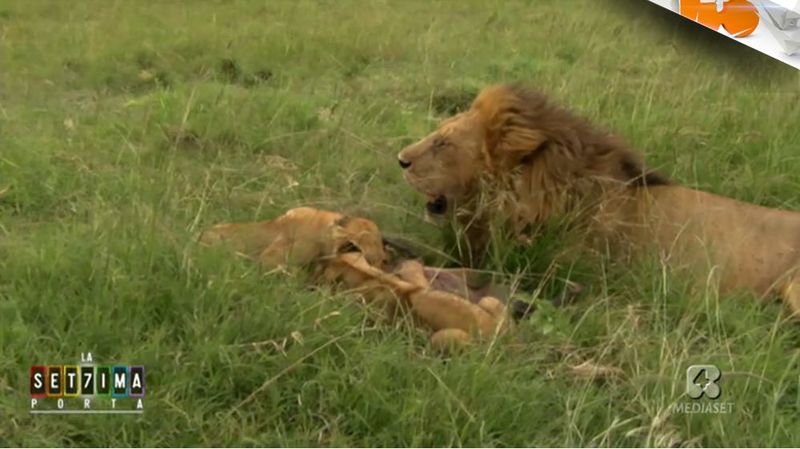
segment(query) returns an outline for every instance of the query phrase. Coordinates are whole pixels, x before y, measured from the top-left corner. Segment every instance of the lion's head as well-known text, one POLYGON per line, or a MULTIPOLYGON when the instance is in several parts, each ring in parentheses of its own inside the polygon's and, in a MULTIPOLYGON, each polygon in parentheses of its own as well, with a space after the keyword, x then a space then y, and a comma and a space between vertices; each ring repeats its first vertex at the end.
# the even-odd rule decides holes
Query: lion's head
POLYGON ((466 199, 475 194, 476 182, 484 168, 484 127, 474 111, 468 111, 442 121, 438 129, 418 142, 406 147, 398 156, 400 165, 404 170, 404 177, 415 189, 428 197, 427 208, 430 213, 439 215, 453 209, 458 202, 466 199))
POLYGON ((344 216, 336 222, 332 230, 334 253, 338 254, 352 252, 361 252, 369 264, 380 268, 386 264, 388 257, 384 247, 384 243, 382 235, 377 225, 373 222, 365 218, 344 216))
POLYGON ((472 208, 467 212, 477 213, 475 199, 481 197, 495 206, 480 204, 487 213, 499 213, 512 220, 516 229, 543 221, 575 204, 575 197, 597 192, 597 185, 605 182, 623 186, 633 186, 665 184, 667 179, 645 170, 641 157, 629 149, 622 141, 549 102, 545 96, 516 86, 501 85, 487 88, 481 91, 468 110, 443 121, 433 133, 402 150, 398 156, 406 180, 414 188, 428 197, 427 210, 433 214, 446 214, 462 206, 472 208))

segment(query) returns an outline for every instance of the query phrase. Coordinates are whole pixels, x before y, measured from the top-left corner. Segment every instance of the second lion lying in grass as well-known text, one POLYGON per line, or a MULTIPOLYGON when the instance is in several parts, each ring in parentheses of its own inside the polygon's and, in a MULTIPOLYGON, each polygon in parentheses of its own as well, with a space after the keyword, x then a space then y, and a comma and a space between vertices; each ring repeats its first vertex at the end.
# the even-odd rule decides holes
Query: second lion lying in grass
POLYGON ((225 243, 240 254, 259 261, 265 269, 269 270, 284 266, 309 266, 316 281, 323 284, 342 287, 384 310, 389 318, 394 318, 407 310, 416 322, 432 330, 431 343, 440 349, 467 344, 472 338, 491 338, 508 330, 510 322, 504 300, 508 290, 492 283, 478 289, 469 286, 470 270, 453 269, 449 270, 427 267, 414 260, 405 259, 391 265, 381 232, 375 223, 363 218, 349 217, 339 213, 304 207, 289 210, 283 215, 272 220, 250 223, 228 223, 215 226, 200 236, 203 244, 225 243))

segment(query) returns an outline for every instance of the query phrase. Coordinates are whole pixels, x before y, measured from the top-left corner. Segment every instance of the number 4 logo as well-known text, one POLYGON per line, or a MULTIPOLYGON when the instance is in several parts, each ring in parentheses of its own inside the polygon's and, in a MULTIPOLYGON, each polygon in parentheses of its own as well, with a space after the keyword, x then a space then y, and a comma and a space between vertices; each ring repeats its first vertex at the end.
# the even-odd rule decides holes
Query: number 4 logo
POLYGON ((758 13, 754 5, 746 0, 679 0, 679 11, 681 15, 700 23, 714 30, 719 30, 720 26, 735 37, 744 37, 751 34, 757 28, 759 21, 758 13))
POLYGON ((719 398, 721 394, 721 390, 718 384, 721 378, 721 372, 715 365, 692 365, 687 369, 686 380, 686 393, 693 399, 700 399, 704 394, 710 399, 715 399, 719 398))

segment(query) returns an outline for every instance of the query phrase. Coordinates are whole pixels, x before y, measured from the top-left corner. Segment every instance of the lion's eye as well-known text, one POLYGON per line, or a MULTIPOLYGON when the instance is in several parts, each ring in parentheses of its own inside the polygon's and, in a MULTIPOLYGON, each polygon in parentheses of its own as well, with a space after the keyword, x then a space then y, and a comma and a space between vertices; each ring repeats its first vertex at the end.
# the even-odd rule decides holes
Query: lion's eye
POLYGON ((443 138, 439 137, 434 140, 432 145, 433 149, 438 150, 444 148, 447 144, 446 140, 443 138))

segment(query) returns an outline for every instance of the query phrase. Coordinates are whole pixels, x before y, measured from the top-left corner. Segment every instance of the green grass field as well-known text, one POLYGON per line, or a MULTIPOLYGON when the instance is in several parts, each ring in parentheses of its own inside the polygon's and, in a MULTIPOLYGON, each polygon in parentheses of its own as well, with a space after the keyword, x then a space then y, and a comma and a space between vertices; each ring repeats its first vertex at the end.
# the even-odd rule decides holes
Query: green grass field
MULTIPOLYGON (((200 230, 221 221, 266 219, 300 204, 368 215, 388 232, 440 249, 447 236, 423 219, 423 199, 404 184, 394 156, 407 143, 429 132, 440 118, 464 104, 482 85, 517 80, 544 90, 591 119, 621 133, 657 167, 681 183, 764 205, 800 209, 800 74, 792 68, 675 17, 644 0, 414 1, 37 1, 0 1, 0 445, 73 446, 141 445, 408 446, 627 445, 800 446, 800 325, 788 322, 780 304, 757 303, 744 295, 720 299, 645 261, 633 267, 602 263, 570 264, 548 256, 558 252, 555 238, 522 252, 499 242, 491 266, 534 286, 544 271, 581 280, 590 291, 576 304, 557 309, 546 303, 511 336, 449 359, 429 350, 424 332, 402 325, 375 324, 370 314, 344 296, 306 287, 302 274, 264 274, 252 263, 195 245, 200 230), (140 416, 30 416, 27 372, 32 364, 72 363, 86 350, 102 362, 144 364, 148 372, 144 414, 140 416), (685 402, 685 369, 693 363, 714 363, 723 370, 722 401, 735 403, 729 414, 674 413, 672 405, 685 402), (607 368, 611 375, 588 379, 577 366, 586 361, 607 368)), ((547 281, 541 289, 555 291, 560 283, 547 281)))

